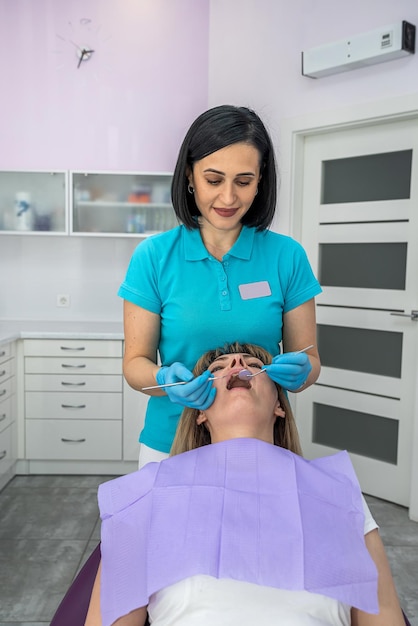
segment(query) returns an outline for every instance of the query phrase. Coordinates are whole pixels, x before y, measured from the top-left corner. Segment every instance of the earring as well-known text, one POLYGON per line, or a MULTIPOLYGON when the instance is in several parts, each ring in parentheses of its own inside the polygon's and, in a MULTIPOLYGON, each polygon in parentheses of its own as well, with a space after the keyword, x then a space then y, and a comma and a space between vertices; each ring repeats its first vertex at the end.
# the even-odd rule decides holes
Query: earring
POLYGON ((187 189, 190 194, 193 194, 194 192, 194 188, 192 187, 190 183, 189 182, 187 189))
POLYGON ((255 193, 256 196, 258 193, 258 186, 255 193))

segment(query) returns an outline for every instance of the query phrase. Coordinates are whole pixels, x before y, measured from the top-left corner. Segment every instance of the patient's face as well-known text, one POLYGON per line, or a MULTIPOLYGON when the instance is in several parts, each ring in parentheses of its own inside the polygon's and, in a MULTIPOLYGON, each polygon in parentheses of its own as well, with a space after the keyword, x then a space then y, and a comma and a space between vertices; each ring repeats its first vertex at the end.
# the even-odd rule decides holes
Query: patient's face
POLYGON ((266 425, 270 428, 278 416, 285 416, 278 400, 278 392, 276 386, 266 373, 262 371, 263 362, 259 359, 244 353, 235 353, 220 356, 209 365, 209 369, 216 378, 213 383, 217 389, 215 400, 211 407, 199 415, 200 422, 207 421, 208 425, 250 425, 264 429, 266 425), (237 376, 243 369, 248 370, 253 376, 241 379, 237 376))

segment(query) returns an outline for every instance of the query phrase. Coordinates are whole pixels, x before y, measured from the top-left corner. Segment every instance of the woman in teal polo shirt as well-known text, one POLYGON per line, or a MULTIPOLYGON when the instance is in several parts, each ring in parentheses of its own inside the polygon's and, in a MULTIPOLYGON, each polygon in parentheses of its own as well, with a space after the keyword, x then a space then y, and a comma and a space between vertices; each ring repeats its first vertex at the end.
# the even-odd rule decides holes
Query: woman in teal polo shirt
POLYGON ((146 390, 150 396, 141 437, 140 467, 150 460, 160 460, 168 455, 183 406, 205 409, 212 403, 216 392, 208 371, 194 379, 191 370, 198 357, 212 346, 237 341, 261 345, 275 356, 268 370, 269 377, 289 391, 298 392, 315 382, 321 368, 316 346, 315 297, 321 290, 302 247, 292 238, 269 231, 276 205, 277 182, 274 149, 267 130, 257 114, 247 108, 224 105, 209 110, 198 117, 188 131, 181 147, 173 176, 172 201, 180 226, 164 233, 147 238, 134 250, 125 279, 118 292, 124 300, 124 327, 125 339, 124 374, 128 383, 136 390, 179 381, 191 381, 184 385, 146 390), (309 352, 296 354, 300 350, 311 345, 309 352))

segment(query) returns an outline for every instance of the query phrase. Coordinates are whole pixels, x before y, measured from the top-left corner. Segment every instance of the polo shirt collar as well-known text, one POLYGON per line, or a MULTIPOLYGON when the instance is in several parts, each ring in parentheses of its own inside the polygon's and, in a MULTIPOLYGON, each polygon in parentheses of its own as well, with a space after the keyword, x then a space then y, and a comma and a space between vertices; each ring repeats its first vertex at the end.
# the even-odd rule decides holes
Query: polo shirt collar
MULTIPOLYGON (((212 257, 205 247, 198 228, 190 230, 183 226, 183 236, 185 256, 185 261, 196 261, 212 257)), ((243 227, 237 240, 229 252, 224 256, 233 256, 245 260, 250 260, 254 241, 255 229, 244 226, 243 227)))

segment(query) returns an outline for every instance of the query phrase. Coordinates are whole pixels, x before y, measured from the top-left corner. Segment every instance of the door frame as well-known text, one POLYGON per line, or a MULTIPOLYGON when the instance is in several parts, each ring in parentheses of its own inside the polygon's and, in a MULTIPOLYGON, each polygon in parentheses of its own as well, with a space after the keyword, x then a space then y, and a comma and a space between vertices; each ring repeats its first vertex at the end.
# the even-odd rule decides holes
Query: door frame
MULTIPOLYGON (((339 109, 318 112, 298 117, 283 120, 280 151, 281 155, 281 182, 280 205, 289 208, 287 225, 284 220, 276 219, 273 225, 273 230, 288 230, 289 234, 299 241, 302 235, 303 203, 303 186, 300 182, 303 171, 305 138, 309 136, 379 124, 403 120, 418 120, 418 94, 407 94, 396 98, 365 103, 339 109)), ((415 395, 411 459, 411 481, 409 515, 412 520, 418 521, 418 384, 415 395)), ((297 394, 294 400, 295 409, 297 415, 297 394)))

